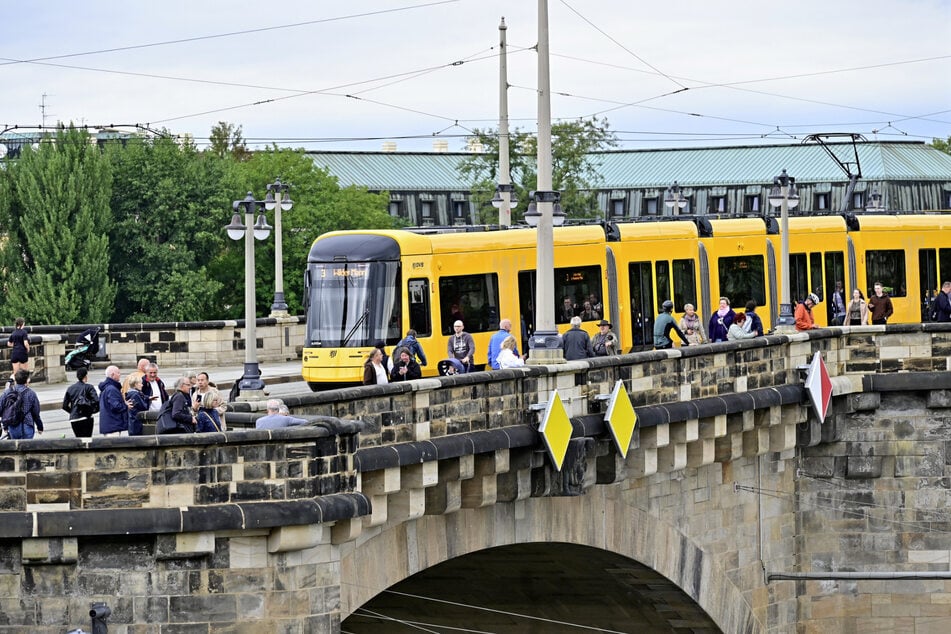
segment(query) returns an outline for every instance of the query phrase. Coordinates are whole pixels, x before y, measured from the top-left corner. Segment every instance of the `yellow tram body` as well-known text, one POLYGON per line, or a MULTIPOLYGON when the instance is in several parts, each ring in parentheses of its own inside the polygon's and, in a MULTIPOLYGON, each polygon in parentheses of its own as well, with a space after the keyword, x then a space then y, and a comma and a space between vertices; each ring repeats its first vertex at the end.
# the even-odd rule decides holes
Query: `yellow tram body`
MULTIPOLYGON (((524 351, 534 318, 536 249, 536 231, 527 227, 498 230, 470 228, 332 232, 319 237, 311 249, 305 274, 307 325, 301 374, 313 389, 360 383, 366 358, 380 340, 389 353, 410 328, 415 330, 428 362, 422 369, 424 377, 437 374, 437 363, 448 356, 447 347, 454 320, 461 319, 476 342, 476 366, 484 366, 489 340, 502 318, 511 318, 520 351, 524 351)), ((593 334, 601 317, 611 322, 625 352, 651 348, 653 323, 664 299, 674 300, 676 319, 682 316, 685 303, 693 303, 706 322, 723 295, 731 298, 734 310, 742 310, 749 299, 755 301, 766 330, 775 323, 780 305, 781 238, 777 219, 769 217, 712 219, 699 218, 554 228, 555 310, 559 331, 566 331, 570 314, 583 314, 583 328, 593 334)), ((891 322, 919 322, 923 303, 951 274, 951 217, 939 214, 790 217, 789 221, 790 293, 794 301, 813 291, 824 300, 813 312, 817 325, 827 326, 831 320, 827 299, 839 281, 848 295, 857 287, 867 298, 875 281, 881 281, 890 292, 895 310, 891 322)))

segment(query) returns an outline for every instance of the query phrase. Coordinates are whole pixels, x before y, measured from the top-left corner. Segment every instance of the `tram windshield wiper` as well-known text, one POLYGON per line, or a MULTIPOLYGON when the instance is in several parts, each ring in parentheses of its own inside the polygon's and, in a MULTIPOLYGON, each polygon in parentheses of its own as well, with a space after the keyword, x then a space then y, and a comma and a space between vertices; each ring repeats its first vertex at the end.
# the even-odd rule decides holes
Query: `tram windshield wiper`
POLYGON ((370 309, 371 308, 367 307, 361 316, 351 328, 348 332, 343 341, 340 347, 345 347, 352 338, 356 332, 359 327, 367 320, 370 314, 370 309))

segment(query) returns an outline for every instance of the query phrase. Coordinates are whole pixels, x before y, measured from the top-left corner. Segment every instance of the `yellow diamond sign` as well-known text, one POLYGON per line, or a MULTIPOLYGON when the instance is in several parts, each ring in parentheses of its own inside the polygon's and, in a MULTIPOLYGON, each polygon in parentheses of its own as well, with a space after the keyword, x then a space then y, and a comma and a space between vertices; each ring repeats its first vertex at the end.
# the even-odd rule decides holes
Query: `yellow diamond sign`
POLYGON ((539 429, 550 457, 556 468, 560 472, 572 433, 572 426, 563 403, 555 389, 550 397, 542 420, 539 429))
POLYGON ((626 458, 636 423, 636 415, 628 395, 621 380, 617 380, 613 390, 605 417, 618 450, 622 458, 626 458))

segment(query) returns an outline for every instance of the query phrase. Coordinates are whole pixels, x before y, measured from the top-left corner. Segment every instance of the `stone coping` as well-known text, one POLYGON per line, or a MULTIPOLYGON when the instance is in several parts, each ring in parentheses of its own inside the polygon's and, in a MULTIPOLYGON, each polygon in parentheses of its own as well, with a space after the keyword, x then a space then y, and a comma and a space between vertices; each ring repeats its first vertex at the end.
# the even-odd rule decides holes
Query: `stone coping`
POLYGON ((29 538, 45 538, 139 534, 144 535, 214 531, 262 529, 293 525, 321 524, 368 515, 372 511, 369 499, 361 493, 337 493, 299 500, 236 503, 170 508, 110 509, 9 512, 2 513, 3 520, 0 524, 0 539, 29 538))
POLYGON ((0 443, 0 454, 33 454, 68 451, 113 450, 135 448, 146 449, 182 446, 189 447, 202 447, 228 445, 258 444, 262 441, 275 440, 300 440, 309 438, 320 439, 341 435, 358 434, 364 423, 356 420, 343 420, 330 417, 308 416, 314 420, 311 424, 268 430, 244 429, 219 433, 147 435, 137 436, 95 436, 91 438, 49 438, 37 437, 27 440, 5 440, 0 443))

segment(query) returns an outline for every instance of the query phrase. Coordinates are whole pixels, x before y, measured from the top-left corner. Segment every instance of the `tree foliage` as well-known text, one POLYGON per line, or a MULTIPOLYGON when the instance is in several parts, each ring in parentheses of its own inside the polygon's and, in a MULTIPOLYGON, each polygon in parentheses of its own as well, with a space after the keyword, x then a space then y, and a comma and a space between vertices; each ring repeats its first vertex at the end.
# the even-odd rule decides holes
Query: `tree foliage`
POLYGON ((106 150, 114 175, 111 205, 115 220, 111 236, 109 253, 112 273, 119 285, 113 321, 154 321, 199 320, 219 317, 218 295, 227 280, 218 280, 209 274, 207 266, 222 249, 224 240, 222 228, 230 217, 230 202, 223 189, 223 177, 228 159, 197 151, 193 144, 180 145, 169 136, 152 139, 134 139, 125 144, 113 143, 106 150))
POLYGON ((222 159, 228 155, 237 160, 246 160, 252 156, 244 141, 241 126, 222 121, 211 128, 209 140, 210 144, 209 151, 222 159))
POLYGON ((0 250, 3 266, 0 275, 5 296, 0 312, 7 322, 18 314, 37 324, 80 323, 100 322, 109 318, 116 289, 109 277, 109 230, 112 219, 109 206, 111 186, 110 166, 86 132, 70 127, 43 141, 35 151, 27 146, 18 161, 10 163, 5 185, 8 201, 1 218, 6 234, 0 250))
MULTIPOLYGON (((292 315, 302 311, 303 272, 310 247, 317 236, 331 230, 391 228, 398 222, 387 213, 388 196, 353 187, 342 188, 326 170, 317 168, 302 150, 274 149, 248 154, 197 150, 193 143, 179 143, 170 137, 123 139, 98 147, 85 132, 69 129, 41 144, 38 152, 27 148, 18 161, 8 161, 0 172, 0 283, 7 300, 0 305, 0 318, 9 321, 20 314, 33 323, 65 324, 69 323, 187 321, 242 317, 244 310, 244 245, 228 239, 223 229, 232 216, 232 203, 250 191, 261 201, 276 176, 292 185, 293 209, 282 214, 284 294, 292 315)), ((269 314, 274 292, 275 242, 273 232, 268 240, 256 242, 257 315, 269 314)), ((239 126, 221 123, 222 138, 243 148, 239 126)), ((274 212, 266 212, 269 223, 274 224, 274 212)))
MULTIPOLYGON (((593 190, 600 180, 596 152, 606 150, 617 145, 616 135, 610 130, 607 120, 595 118, 558 122, 552 125, 552 188, 561 193, 561 205, 568 217, 578 219, 599 216, 596 194, 593 190)), ((473 137, 485 147, 485 152, 470 155, 461 162, 459 170, 462 177, 471 183, 473 199, 477 204, 483 221, 494 222, 497 218, 497 212, 490 202, 498 181, 499 157, 499 137, 497 129, 474 129, 473 137)), ((513 212, 513 222, 521 219, 529 201, 529 192, 537 189, 537 136, 517 129, 510 133, 510 173, 519 205, 513 212)))
MULTIPOLYGON (((323 233, 334 230, 394 228, 394 220, 387 212, 388 197, 384 194, 372 194, 361 188, 350 187, 341 189, 335 177, 317 166, 302 151, 274 148, 255 153, 248 161, 231 163, 227 179, 227 190, 235 193, 235 199, 244 198, 237 193, 251 191, 257 200, 264 200, 267 184, 278 178, 291 185, 289 193, 294 203, 291 210, 282 212, 282 256, 285 300, 292 315, 302 311, 302 279, 308 253, 314 240, 323 233)), ((225 279, 231 271, 241 273, 234 283, 226 285, 222 292, 221 307, 227 317, 243 317, 243 300, 244 246, 242 241, 229 240, 211 267, 214 277, 225 279)), ((274 298, 275 236, 273 230, 268 239, 257 243, 255 248, 256 298, 258 315, 267 314, 274 298)), ((267 212, 268 222, 274 226, 274 212, 267 212)))
POLYGON ((937 138, 933 139, 932 145, 939 150, 946 153, 951 154, 951 135, 945 140, 937 138))

